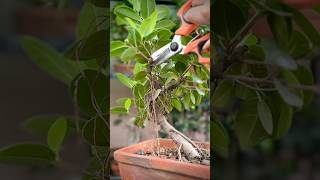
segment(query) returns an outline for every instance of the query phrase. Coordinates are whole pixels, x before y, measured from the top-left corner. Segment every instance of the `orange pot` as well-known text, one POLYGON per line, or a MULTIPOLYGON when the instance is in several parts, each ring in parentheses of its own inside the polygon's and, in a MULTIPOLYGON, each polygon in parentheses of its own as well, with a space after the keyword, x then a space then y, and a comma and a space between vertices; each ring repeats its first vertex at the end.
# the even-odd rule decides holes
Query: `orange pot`
MULTIPOLYGON (((210 179, 210 166, 188 163, 172 160, 135 154, 136 151, 142 150, 146 152, 148 151, 152 151, 154 142, 156 140, 148 140, 143 142, 118 150, 114 152, 114 156, 116 160, 119 164, 120 174, 123 180, 191 180, 210 179)), ((176 147, 176 144, 172 140, 168 139, 160 139, 160 146, 169 148, 176 147)), ((209 149, 210 148, 208 143, 195 143, 201 147, 209 149)))

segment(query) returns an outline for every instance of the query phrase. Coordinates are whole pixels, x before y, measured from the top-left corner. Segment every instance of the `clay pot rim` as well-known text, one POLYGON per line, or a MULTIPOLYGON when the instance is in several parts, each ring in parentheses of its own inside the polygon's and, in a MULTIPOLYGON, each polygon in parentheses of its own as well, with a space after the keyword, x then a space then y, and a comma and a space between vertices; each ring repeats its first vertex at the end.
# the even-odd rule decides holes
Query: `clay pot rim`
MULTIPOLYGON (((118 150, 114 152, 114 157, 116 161, 120 164, 122 163, 137 166, 148 169, 154 169, 162 171, 170 172, 171 173, 180 174, 192 177, 196 177, 202 179, 207 179, 210 175, 210 166, 203 165, 199 164, 195 164, 168 159, 165 159, 157 157, 153 157, 135 154, 134 153, 142 147, 148 144, 154 143, 155 139, 151 139, 123 148, 118 150)), ((159 139, 160 143, 173 143, 173 140, 169 139, 159 139)), ((201 142, 195 142, 196 144, 200 144, 205 146, 209 148, 209 143, 201 142)))

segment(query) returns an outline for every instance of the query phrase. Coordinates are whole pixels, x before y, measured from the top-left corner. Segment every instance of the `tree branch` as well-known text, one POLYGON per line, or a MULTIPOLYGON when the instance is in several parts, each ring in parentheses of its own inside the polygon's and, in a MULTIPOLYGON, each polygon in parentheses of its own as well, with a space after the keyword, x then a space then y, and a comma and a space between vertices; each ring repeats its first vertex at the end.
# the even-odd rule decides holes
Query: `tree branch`
MULTIPOLYGON (((274 82, 271 80, 261 78, 257 78, 244 76, 234 75, 228 74, 224 74, 220 77, 224 79, 237 80, 248 82, 255 83, 265 84, 274 85, 274 82)), ((320 86, 318 85, 312 86, 308 85, 294 84, 290 84, 286 82, 282 81, 281 82, 290 88, 304 90, 312 91, 316 93, 320 94, 320 86)))

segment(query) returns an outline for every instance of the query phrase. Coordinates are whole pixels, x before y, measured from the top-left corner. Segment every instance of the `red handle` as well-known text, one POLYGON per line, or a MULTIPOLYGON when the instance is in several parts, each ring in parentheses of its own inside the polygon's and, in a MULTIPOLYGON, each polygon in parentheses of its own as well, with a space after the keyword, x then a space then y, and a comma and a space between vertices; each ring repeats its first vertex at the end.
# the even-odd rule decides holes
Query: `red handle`
POLYGON ((210 33, 209 33, 204 36, 196 40, 189 43, 185 48, 183 53, 186 54, 191 53, 195 53, 198 57, 198 59, 199 63, 204 64, 210 64, 210 58, 204 57, 201 55, 202 47, 210 38, 210 33))
POLYGON ((185 21, 184 16, 184 15, 192 6, 192 0, 188 0, 180 9, 177 14, 181 21, 181 26, 177 29, 175 33, 176 35, 187 36, 191 33, 198 28, 199 25, 195 24, 191 24, 185 21))

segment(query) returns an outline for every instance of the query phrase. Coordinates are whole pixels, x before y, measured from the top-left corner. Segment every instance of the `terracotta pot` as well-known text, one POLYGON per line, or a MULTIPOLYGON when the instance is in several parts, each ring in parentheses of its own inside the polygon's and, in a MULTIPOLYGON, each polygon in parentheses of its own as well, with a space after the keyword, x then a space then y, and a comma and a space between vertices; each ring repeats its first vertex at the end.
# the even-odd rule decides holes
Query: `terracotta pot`
POLYGON ((132 64, 114 64, 114 68, 115 72, 117 72, 125 74, 132 74, 134 67, 134 65, 132 64))
POLYGON ((21 8, 16 11, 14 16, 15 20, 15 30, 17 33, 43 37, 50 36, 55 36, 59 37, 64 36, 72 36, 74 33, 77 21, 78 15, 78 10, 74 9, 66 9, 60 12, 56 8, 52 7, 24 7, 26 8, 21 8))
MULTIPOLYGON (((123 180, 181 180, 210 179, 210 166, 188 163, 172 160, 135 154, 138 151, 142 149, 146 152, 148 151, 152 151, 154 142, 156 140, 148 140, 143 142, 115 151, 114 156, 119 164, 120 174, 123 180)), ((160 146, 169 148, 176 147, 175 143, 169 139, 160 139, 160 146)), ((210 145, 207 143, 197 143, 200 147, 209 149, 210 145)))

